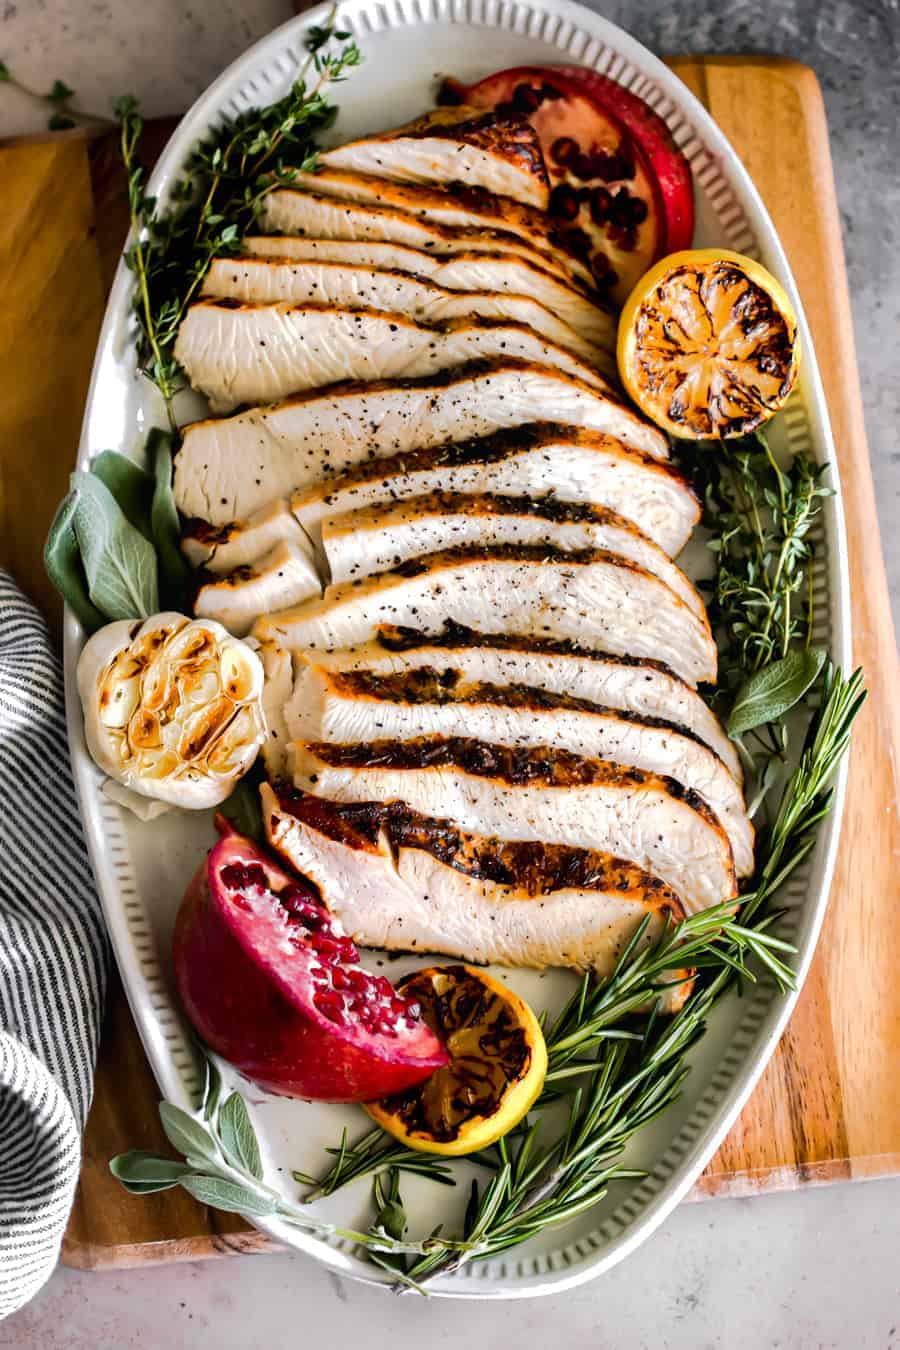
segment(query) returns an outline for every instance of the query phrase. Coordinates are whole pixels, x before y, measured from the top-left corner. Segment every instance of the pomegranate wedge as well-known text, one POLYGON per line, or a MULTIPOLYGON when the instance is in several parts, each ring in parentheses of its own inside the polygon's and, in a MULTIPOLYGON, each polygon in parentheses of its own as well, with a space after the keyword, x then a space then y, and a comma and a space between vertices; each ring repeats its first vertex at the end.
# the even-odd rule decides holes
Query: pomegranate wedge
POLYGON ((358 949, 323 905, 314 887, 280 868, 254 842, 236 833, 221 817, 216 820, 223 837, 209 853, 188 888, 176 922, 173 949, 177 986, 188 1017, 209 1046, 260 1086, 280 1095, 338 1102, 366 1101, 404 1091, 447 1063, 447 1054, 423 1019, 418 1003, 398 993, 385 977, 372 975, 360 967, 358 949))

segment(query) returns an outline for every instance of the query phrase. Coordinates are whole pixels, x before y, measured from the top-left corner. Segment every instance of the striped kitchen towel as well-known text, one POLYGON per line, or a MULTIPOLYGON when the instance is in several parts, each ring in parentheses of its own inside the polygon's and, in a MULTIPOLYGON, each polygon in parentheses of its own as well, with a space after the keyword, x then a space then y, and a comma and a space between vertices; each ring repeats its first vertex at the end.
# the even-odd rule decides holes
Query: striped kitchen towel
POLYGON ((0 1318, 24 1304, 47 1279, 56 1262, 79 1171, 82 1132, 90 1102, 105 983, 107 951, 104 927, 85 846, 70 772, 61 669, 43 621, 6 572, 0 571, 0 1318))

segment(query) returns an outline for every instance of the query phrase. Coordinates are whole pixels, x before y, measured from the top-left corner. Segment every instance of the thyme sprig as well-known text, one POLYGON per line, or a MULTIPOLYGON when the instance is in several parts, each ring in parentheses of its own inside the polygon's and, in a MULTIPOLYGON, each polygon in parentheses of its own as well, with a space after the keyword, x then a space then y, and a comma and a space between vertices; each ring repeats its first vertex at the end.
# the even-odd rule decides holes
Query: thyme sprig
POLYGON ((173 400, 186 383, 173 353, 177 333, 188 306, 199 294, 213 258, 237 254, 242 238, 258 218, 267 192, 275 185, 290 183, 298 173, 313 169, 316 157, 315 137, 330 126, 338 112, 327 96, 327 87, 344 80, 361 59, 359 48, 349 33, 329 26, 311 28, 307 38, 308 61, 286 97, 226 120, 191 152, 183 175, 175 184, 165 211, 146 191, 146 173, 138 154, 143 122, 137 102, 131 95, 118 100, 115 109, 120 128, 120 152, 126 175, 132 241, 123 256, 135 279, 133 308, 138 328, 137 347, 140 370, 161 390, 171 426, 175 428, 173 400))
POLYGON ((787 468, 779 465, 764 434, 760 431, 736 442, 716 442, 714 447, 679 445, 680 454, 703 500, 703 523, 713 532, 708 547, 716 556, 716 573, 708 605, 710 620, 720 642, 719 700, 730 701, 738 687, 764 667, 787 656, 794 642, 810 646, 813 620, 810 532, 831 489, 823 483, 825 465, 816 465, 806 454, 796 454, 787 468))
POLYGON ((75 92, 60 78, 55 79, 49 91, 44 93, 31 87, 15 76, 7 64, 0 60, 0 84, 6 84, 35 101, 44 105, 48 112, 47 129, 51 131, 66 131, 77 127, 103 129, 113 126, 110 120, 85 111, 74 104, 75 92))

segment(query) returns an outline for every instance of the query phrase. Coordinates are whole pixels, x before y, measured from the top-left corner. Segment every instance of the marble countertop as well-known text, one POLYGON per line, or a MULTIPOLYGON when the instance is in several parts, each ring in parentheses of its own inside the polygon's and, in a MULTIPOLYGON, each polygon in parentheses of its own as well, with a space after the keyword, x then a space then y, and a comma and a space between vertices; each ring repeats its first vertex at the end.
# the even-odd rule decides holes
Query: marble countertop
MULTIPOLYGON (((900 1265, 898 1261, 899 1180, 682 1206, 636 1255, 595 1284, 556 1299, 490 1306, 406 1299, 340 1282, 300 1257, 274 1256, 87 1275, 61 1269, 30 1306, 0 1326, 0 1346, 27 1350, 123 1350, 128 1347, 175 1350, 272 1350, 327 1339, 333 1347, 451 1345, 463 1336, 487 1350, 524 1341, 535 1350, 562 1344, 601 1350, 820 1348, 882 1350, 900 1342, 900 1265)), ((900 609, 900 392, 896 332, 900 318, 899 177, 896 166, 900 95, 900 12, 896 0, 777 0, 765 5, 735 0, 727 7, 705 0, 608 0, 597 8, 661 54, 700 51, 777 53, 809 63, 819 75, 827 105, 849 272, 866 417, 894 613, 900 609)), ((0 0, 0 58, 28 85, 46 90, 57 77, 76 89, 81 107, 104 113, 115 95, 132 91, 150 115, 180 111, 245 46, 291 15, 287 0, 257 0, 251 8, 234 0, 159 0, 139 6, 131 0, 0 0)), ((14 90, 0 85, 0 135, 40 128, 45 112, 14 90)))

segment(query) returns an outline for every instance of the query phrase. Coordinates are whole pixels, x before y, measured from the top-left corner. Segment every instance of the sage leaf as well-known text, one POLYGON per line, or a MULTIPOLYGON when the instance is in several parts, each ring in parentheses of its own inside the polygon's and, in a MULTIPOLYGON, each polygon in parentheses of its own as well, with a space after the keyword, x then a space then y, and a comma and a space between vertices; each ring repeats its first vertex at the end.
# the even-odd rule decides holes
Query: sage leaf
POLYGON ((156 553, 151 543, 129 522, 104 483, 91 473, 75 472, 70 480, 76 499, 73 522, 87 581, 91 601, 109 619, 147 618, 159 610, 156 553))
POLYGON ((186 1157, 218 1162, 219 1155, 215 1141, 210 1131, 187 1112, 169 1102, 161 1102, 159 1108, 160 1119, 169 1142, 186 1157))
POLYGON ((140 1150, 132 1150, 111 1159, 109 1166, 111 1173, 128 1189, 140 1194, 167 1189, 177 1185, 192 1169, 185 1163, 140 1150))
POLYGON ((212 1121, 216 1112, 221 1092, 222 1082, 220 1073, 217 1066, 208 1054, 204 1053, 204 1081, 202 1099, 202 1111, 206 1121, 212 1121))
POLYGON ((791 652, 783 658, 766 666, 748 679, 739 690, 728 723, 728 735, 738 737, 758 726, 777 720, 799 701, 818 677, 826 658, 826 653, 823 649, 811 648, 791 652))
POLYGON ((88 635, 105 625, 107 618, 91 601, 73 523, 77 501, 76 495, 70 492, 59 506, 50 527, 44 549, 44 563, 47 574, 88 635))
POLYGON ((257 1137, 244 1100, 239 1093, 233 1092, 221 1108, 218 1119, 218 1138, 225 1156, 232 1165, 248 1172, 257 1179, 261 1179, 263 1174, 262 1162, 257 1137))
POLYGON ((108 488, 128 521, 147 539, 152 542, 151 510, 154 486, 152 477, 139 465, 124 455, 112 450, 104 450, 91 461, 91 470, 108 488))
POLYGON ((273 1214, 276 1209, 275 1200, 258 1194, 248 1188, 223 1178, 200 1174, 193 1174, 182 1179, 180 1184, 198 1201, 211 1207, 254 1217, 263 1217, 273 1214))
POLYGON ((172 487, 173 464, 170 435, 155 429, 150 432, 147 442, 147 458, 152 470, 154 480, 151 512, 152 538, 156 548, 162 589, 167 605, 180 609, 184 607, 185 590, 190 570, 180 550, 180 525, 172 487))

